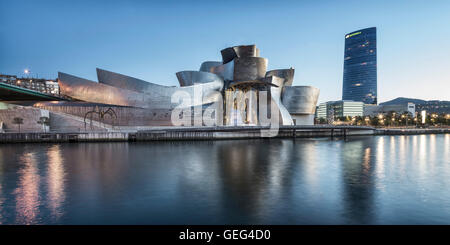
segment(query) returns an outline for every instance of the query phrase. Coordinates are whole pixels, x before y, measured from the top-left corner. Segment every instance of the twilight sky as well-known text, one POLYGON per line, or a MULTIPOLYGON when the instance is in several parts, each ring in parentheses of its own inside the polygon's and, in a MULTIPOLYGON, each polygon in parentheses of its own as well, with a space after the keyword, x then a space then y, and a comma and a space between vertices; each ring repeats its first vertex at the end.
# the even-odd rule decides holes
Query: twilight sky
POLYGON ((32 76, 56 78, 58 70, 64 72, 96 81, 96 67, 167 85, 178 85, 175 72, 183 70, 198 70, 203 60, 221 60, 220 50, 233 45, 255 44, 261 49, 261 56, 269 59, 269 70, 292 67, 296 69, 294 85, 311 85, 321 89, 319 102, 341 99, 342 89, 344 42, 345 34, 356 30, 373 26, 377 27, 378 71, 378 101, 382 102, 398 97, 410 97, 424 99, 450 100, 450 0, 421 1, 417 0, 393 1, 269 1, 255 0, 247 1, 83 1, 14 1, 0 0, 0 73, 22 76, 25 68, 31 69, 32 76))

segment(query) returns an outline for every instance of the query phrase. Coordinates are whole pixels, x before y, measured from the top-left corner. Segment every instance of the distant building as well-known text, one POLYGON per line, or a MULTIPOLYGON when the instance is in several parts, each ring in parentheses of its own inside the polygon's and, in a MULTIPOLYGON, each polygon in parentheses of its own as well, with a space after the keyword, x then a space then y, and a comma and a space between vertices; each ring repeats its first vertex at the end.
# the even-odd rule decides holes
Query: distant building
POLYGON ((348 117, 359 116, 363 116, 364 110, 364 103, 359 101, 349 101, 341 100, 339 101, 330 101, 319 104, 317 114, 317 118, 329 119, 331 114, 334 118, 350 116, 348 117))
POLYGON ((398 113, 399 114, 408 113, 412 116, 415 117, 416 109, 416 107, 414 103, 409 103, 405 104, 400 104, 394 105, 390 104, 386 105, 365 105, 364 108, 364 116, 375 116, 381 114, 386 114, 392 112, 398 113))
MULTIPOLYGON (((24 88, 36 91, 43 93, 50 94, 59 95, 59 86, 57 81, 55 80, 39 78, 23 78, 25 77, 19 78, 14 75, 8 75, 0 74, 0 82, 6 84, 12 85, 18 87, 24 88)), ((3 101, 6 98, 2 98, 3 101)))
POLYGON ((428 101, 419 99, 401 97, 388 101, 379 104, 381 105, 405 105, 408 103, 414 103, 416 108, 415 108, 417 112, 424 110, 428 111, 427 112, 427 113, 448 114, 450 113, 450 101, 430 100, 428 101))
POLYGON ((317 107, 316 113, 316 117, 319 118, 327 118, 327 103, 320 103, 317 107))
POLYGON ((342 100, 362 101, 366 104, 377 104, 377 71, 376 28, 373 27, 349 33, 345 36, 344 66, 343 79, 343 83, 342 100))

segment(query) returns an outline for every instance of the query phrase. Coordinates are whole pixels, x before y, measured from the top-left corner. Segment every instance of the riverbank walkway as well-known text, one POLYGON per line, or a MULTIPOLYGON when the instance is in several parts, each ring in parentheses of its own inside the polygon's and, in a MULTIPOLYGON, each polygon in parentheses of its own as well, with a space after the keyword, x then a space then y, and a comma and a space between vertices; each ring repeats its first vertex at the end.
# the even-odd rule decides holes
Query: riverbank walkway
POLYGON ((281 126, 278 130, 272 131, 273 135, 270 135, 269 127, 257 126, 232 126, 210 127, 161 127, 141 128, 138 130, 132 130, 131 128, 121 129, 114 131, 101 131, 57 132, 46 132, 0 133, 0 143, 50 142, 84 142, 143 141, 163 141, 186 140, 209 140, 232 139, 282 138, 292 138, 339 137, 346 137, 368 135, 401 135, 424 134, 443 134, 450 133, 450 128, 406 129, 396 128, 376 128, 365 126, 343 126, 321 125, 315 125, 313 126, 281 126))

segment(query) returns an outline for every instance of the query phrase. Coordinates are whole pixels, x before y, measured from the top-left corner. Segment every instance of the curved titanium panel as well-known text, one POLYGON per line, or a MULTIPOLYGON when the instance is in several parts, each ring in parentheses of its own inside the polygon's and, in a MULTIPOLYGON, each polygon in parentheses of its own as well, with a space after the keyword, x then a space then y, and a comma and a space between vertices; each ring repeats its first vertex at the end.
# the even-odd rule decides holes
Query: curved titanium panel
POLYGON ((233 47, 238 58, 239 57, 257 57, 259 54, 259 49, 256 48, 256 45, 239 45, 241 46, 237 46, 233 47))
POLYGON ((292 68, 288 69, 279 69, 267 71, 266 75, 264 76, 268 77, 271 76, 275 76, 280 77, 285 79, 284 86, 292 86, 293 81, 294 77, 294 71, 296 71, 292 68))
POLYGON ((283 90, 283 85, 285 80, 286 79, 275 76, 269 76, 271 77, 264 78, 263 81, 271 83, 275 85, 270 87, 270 93, 272 100, 277 106, 279 110, 281 116, 280 121, 281 125, 294 125, 292 118, 289 112, 282 103, 281 100, 281 94, 283 90))
POLYGON ((224 64, 220 65, 212 67, 211 67, 210 71, 215 74, 219 76, 225 80, 233 80, 234 66, 234 61, 224 64))
POLYGON ((267 59, 260 57, 242 57, 233 59, 232 61, 222 65, 212 67, 211 72, 221 77, 225 80, 234 81, 234 82, 241 81, 257 80, 265 77, 267 67, 268 63, 267 59))
POLYGON ((259 49, 255 47, 257 46, 255 45, 239 45, 241 46, 237 46, 226 48, 222 50, 221 51, 222 56, 223 64, 225 64, 231 61, 236 58, 241 57, 258 57, 259 55, 259 49))
POLYGON ((211 68, 217 66, 222 65, 223 63, 219 61, 206 61, 202 63, 200 68, 199 71, 206 72, 211 72, 211 68))
POLYGON ((60 89, 60 93, 78 100, 114 105, 131 106, 144 108, 152 104, 157 103, 157 101, 152 99, 151 97, 142 93, 138 93, 133 91, 121 89, 74 76, 64 73, 58 72, 58 82, 60 89))
POLYGON ((268 60, 264 58, 260 57, 241 57, 233 60, 234 65, 233 74, 233 81, 237 81, 256 80, 264 78, 267 70, 268 60))
POLYGON ((149 82, 139 79, 127 76, 118 73, 107 71, 96 67, 97 76, 99 83, 105 84, 116 87, 130 90, 138 92, 142 92, 150 87, 154 91, 158 91, 162 89, 167 88, 167 86, 165 86, 149 82))
POLYGON ((237 57, 237 55, 233 47, 228 47, 230 48, 226 48, 222 50, 221 51, 222 59, 222 63, 225 64, 231 61, 235 58, 237 57))
POLYGON ((190 86, 196 84, 201 84, 213 82, 222 82, 223 84, 223 79, 214 73, 197 71, 181 71, 176 73, 177 78, 179 82, 182 87, 186 86, 190 86))
POLYGON ((284 88, 282 96, 282 102, 291 114, 314 114, 320 91, 319 89, 314 87, 308 86, 288 86, 284 88))
POLYGON ((177 92, 183 92, 188 93, 192 101, 192 106, 201 105, 215 102, 219 99, 218 94, 223 88, 223 80, 215 80, 211 82, 182 87, 174 87, 164 86, 148 82, 128 76, 100 69, 97 68, 97 72, 99 83, 106 84, 112 86, 145 94, 158 101, 158 104, 170 103, 172 95, 177 92), (200 94, 201 92, 201 96, 199 99, 200 94))

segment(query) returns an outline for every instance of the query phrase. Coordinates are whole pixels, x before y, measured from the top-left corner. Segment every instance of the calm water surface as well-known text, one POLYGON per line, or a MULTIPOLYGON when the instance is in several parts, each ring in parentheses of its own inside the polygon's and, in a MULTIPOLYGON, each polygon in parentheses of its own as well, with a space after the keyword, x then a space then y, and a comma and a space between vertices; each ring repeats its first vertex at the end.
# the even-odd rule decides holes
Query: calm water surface
POLYGON ((118 143, 40 144, 18 144, 0 145, 0 224, 7 224, 450 224, 450 134, 438 135, 357 137, 346 140, 314 139, 288 139, 184 142, 118 143))

